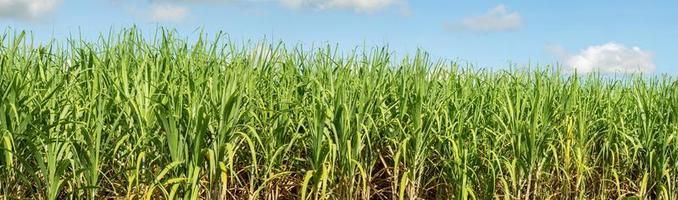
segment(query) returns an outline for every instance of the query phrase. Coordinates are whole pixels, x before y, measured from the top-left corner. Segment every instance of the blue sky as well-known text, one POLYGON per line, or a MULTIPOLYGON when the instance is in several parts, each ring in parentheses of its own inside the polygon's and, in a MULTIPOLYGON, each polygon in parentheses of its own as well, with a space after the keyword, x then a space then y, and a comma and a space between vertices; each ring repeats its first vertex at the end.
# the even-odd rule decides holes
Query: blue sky
POLYGON ((535 1, 458 1, 368 0, 123 0, 0 0, 0 22, 1 26, 32 31, 37 40, 43 41, 53 37, 60 38, 80 32, 89 39, 113 29, 136 25, 146 30, 153 30, 160 25, 177 29, 181 34, 190 37, 196 28, 202 28, 209 33, 223 30, 236 40, 257 40, 265 37, 270 39, 281 40, 288 44, 321 44, 327 42, 349 48, 365 45, 372 46, 388 44, 397 54, 413 53, 418 47, 428 51, 435 57, 473 63, 479 67, 494 68, 505 68, 511 63, 522 65, 529 63, 552 64, 557 62, 579 71, 636 72, 678 74, 678 22, 677 1, 535 1))

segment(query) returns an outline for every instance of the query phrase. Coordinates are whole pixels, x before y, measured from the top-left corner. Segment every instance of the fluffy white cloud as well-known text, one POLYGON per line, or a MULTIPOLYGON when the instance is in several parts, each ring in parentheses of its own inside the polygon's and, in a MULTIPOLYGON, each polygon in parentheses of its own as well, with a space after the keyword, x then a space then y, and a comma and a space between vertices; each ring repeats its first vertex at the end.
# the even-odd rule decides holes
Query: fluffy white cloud
POLYGON ((367 13, 376 11, 392 6, 403 6, 406 4, 399 0, 277 0, 282 4, 288 7, 295 8, 299 8, 308 7, 317 9, 321 10, 334 9, 349 9, 353 10, 357 12, 363 12, 367 13))
POLYGON ((277 3, 285 7, 295 9, 303 9, 328 10, 335 9, 352 10, 361 13, 371 13, 390 7, 399 7, 404 15, 410 12, 408 7, 407 0, 155 0, 155 2, 170 2, 193 3, 243 3, 247 4, 266 3, 277 3))
POLYGON ((0 0, 0 18, 7 18, 23 20, 36 20, 48 13, 53 11, 61 2, 61 0, 0 0))
POLYGON ((152 4, 151 9, 150 16, 153 21, 160 22, 179 22, 186 18, 186 17, 190 11, 188 8, 182 6, 171 4, 152 4))
POLYGON ((522 18, 519 13, 514 11, 510 11, 505 5, 500 4, 489 10, 485 13, 481 15, 464 18, 460 20, 456 23, 451 26, 452 29, 461 30, 465 30, 477 32, 486 32, 505 31, 514 30, 522 26, 523 22, 522 18))
POLYGON ((624 45, 612 42, 600 45, 593 45, 581 50, 578 54, 570 55, 564 51, 561 47, 554 45, 547 45, 547 51, 557 55, 564 63, 569 71, 575 71, 579 73, 601 72, 606 73, 650 73, 656 71, 656 66, 653 61, 654 54, 649 51, 640 49, 639 47, 628 47, 624 45))

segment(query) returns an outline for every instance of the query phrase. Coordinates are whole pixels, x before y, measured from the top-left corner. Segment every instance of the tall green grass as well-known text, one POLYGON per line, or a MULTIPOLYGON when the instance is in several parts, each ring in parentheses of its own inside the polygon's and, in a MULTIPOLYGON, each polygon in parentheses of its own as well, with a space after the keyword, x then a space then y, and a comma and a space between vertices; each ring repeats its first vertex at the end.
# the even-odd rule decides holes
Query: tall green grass
POLYGON ((330 46, 307 49, 266 42, 237 45, 221 33, 208 37, 204 34, 193 41, 178 38, 175 32, 161 29, 154 35, 144 37, 139 30, 132 28, 91 41, 71 38, 66 42, 35 43, 23 32, 6 32, 0 40, 0 197, 7 199, 96 199, 113 198, 136 199, 625 199, 678 199, 678 79, 666 76, 640 76, 568 75, 549 69, 491 71, 460 66, 455 63, 433 59, 423 52, 397 58, 385 47, 346 53, 330 46))

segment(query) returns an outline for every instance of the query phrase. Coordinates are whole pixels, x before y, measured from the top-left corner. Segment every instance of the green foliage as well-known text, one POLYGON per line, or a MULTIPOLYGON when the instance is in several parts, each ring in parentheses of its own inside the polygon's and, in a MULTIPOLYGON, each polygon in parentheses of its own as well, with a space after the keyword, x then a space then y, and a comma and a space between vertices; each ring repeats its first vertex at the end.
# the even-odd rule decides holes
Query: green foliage
POLYGON ((678 80, 671 77, 584 75, 569 75, 547 69, 491 71, 460 67, 456 63, 432 60, 424 51, 397 59, 386 47, 342 53, 330 46, 307 49, 263 42, 238 46, 221 33, 209 37, 205 34, 190 42, 177 38, 173 32, 161 28, 150 40, 134 27, 91 41, 72 39, 65 43, 34 44, 24 32, 6 32, 0 39, 0 197, 14 199, 97 199, 114 198, 137 199, 678 199, 678 80))

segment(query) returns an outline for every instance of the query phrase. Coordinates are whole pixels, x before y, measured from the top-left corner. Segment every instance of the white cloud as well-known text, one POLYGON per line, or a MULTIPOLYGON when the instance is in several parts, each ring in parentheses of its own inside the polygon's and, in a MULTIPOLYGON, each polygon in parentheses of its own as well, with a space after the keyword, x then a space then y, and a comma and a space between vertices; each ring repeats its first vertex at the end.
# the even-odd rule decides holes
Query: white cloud
POLYGON ((0 0, 0 18, 6 18, 24 20, 36 20, 48 13, 52 12, 61 2, 61 0, 0 0))
POLYGON ((311 8, 320 10, 337 9, 347 9, 362 13, 370 13, 384 9, 388 7, 395 6, 399 6, 402 8, 406 8, 406 2, 399 0, 277 0, 283 5, 292 8, 311 8))
MULTIPOLYGON (((601 72, 608 73, 650 73, 656 71, 656 66, 653 61, 654 55, 652 52, 640 49, 639 47, 628 47, 624 45, 612 42, 604 44, 590 46, 582 50, 577 55, 568 55, 565 53, 560 53, 559 57, 562 59, 570 71, 576 71, 579 73, 601 72)), ((563 49, 559 47, 555 49, 563 49)), ((552 53, 558 53, 552 51, 552 53)))
POLYGON ((181 6, 170 4, 152 4, 151 9, 150 16, 153 21, 160 22, 180 22, 187 17, 190 11, 188 8, 181 6))
POLYGON ((452 24, 451 28, 457 30, 465 30, 477 32, 488 32, 505 31, 514 30, 520 28, 523 24, 523 20, 519 13, 514 11, 510 11, 505 5, 501 4, 489 10, 486 13, 482 15, 464 18, 460 20, 456 23, 452 24))
POLYGON ((313 9, 321 11, 334 9, 343 10, 352 10, 359 13, 371 13, 391 7, 399 7, 402 14, 406 15, 410 12, 407 0, 155 0, 155 2, 171 2, 194 3, 236 3, 234 4, 242 3, 246 4, 269 3, 277 3, 285 7, 295 9, 313 9))

